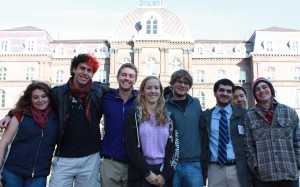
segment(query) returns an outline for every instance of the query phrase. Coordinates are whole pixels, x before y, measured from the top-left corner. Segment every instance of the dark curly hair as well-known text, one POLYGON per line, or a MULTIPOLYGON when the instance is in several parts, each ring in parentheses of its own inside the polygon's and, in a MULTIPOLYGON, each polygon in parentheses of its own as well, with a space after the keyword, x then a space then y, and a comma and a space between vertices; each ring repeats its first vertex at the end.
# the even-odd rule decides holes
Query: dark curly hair
POLYGON ((89 54, 80 54, 76 56, 72 59, 70 69, 70 74, 73 78, 74 76, 73 70, 74 68, 76 69, 80 63, 85 63, 89 66, 92 67, 93 71, 93 75, 97 71, 99 67, 99 63, 96 57, 93 56, 89 54))
POLYGON ((32 92, 37 89, 43 90, 49 99, 49 106, 51 103, 51 89, 49 85, 47 83, 38 81, 32 81, 32 83, 28 85, 23 94, 19 99, 14 110, 14 112, 17 112, 21 114, 29 114, 30 112, 31 104, 32 106, 31 100, 32 92))

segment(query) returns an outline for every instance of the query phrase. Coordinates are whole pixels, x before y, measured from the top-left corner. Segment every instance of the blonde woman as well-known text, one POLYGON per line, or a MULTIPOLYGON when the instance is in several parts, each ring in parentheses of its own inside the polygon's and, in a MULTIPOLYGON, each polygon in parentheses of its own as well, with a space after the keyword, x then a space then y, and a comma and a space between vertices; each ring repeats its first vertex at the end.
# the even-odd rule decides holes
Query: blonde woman
POLYGON ((176 167, 179 150, 178 146, 177 133, 172 115, 167 111, 164 105, 163 88, 158 78, 154 76, 149 76, 142 81, 137 98, 137 106, 129 112, 125 125, 125 147, 129 159, 128 174, 128 186, 133 187, 138 187, 142 186, 146 187, 155 186, 166 187, 172 186, 172 181, 175 167, 176 167))

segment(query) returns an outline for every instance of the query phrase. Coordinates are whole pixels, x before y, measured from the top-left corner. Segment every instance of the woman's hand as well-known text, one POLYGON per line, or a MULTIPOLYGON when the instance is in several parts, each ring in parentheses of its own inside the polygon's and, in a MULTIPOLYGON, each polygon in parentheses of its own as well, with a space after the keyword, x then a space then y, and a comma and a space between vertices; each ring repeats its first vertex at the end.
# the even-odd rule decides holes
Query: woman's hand
POLYGON ((162 175, 158 175, 157 178, 158 180, 156 185, 161 187, 165 184, 166 180, 162 175))
POLYGON ((146 179, 148 183, 155 185, 157 185, 158 180, 158 176, 152 172, 151 171, 150 175, 145 178, 146 179))

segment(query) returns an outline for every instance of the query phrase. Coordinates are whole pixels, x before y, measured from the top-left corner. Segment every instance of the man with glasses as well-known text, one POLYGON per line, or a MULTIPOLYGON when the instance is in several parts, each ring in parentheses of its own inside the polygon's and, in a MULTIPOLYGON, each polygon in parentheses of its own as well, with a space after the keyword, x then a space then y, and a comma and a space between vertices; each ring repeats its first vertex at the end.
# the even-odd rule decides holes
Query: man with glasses
POLYGON ((206 176, 208 172, 208 187, 250 187, 254 184, 249 170, 247 166, 244 148, 244 117, 247 110, 230 105, 233 95, 233 91, 234 85, 232 81, 228 79, 221 79, 216 82, 213 89, 216 100, 216 106, 209 110, 205 111, 201 117, 200 123, 201 131, 202 157, 203 175, 206 176))
POLYGON ((200 140, 199 118, 202 113, 202 109, 200 104, 198 100, 192 97, 188 94, 189 89, 193 86, 193 80, 190 74, 185 70, 181 69, 181 70, 176 71, 171 75, 170 86, 173 91, 168 97, 166 101, 166 106, 168 110, 174 114, 178 132, 179 144, 179 158, 178 162, 174 176, 174 181, 173 183, 174 187, 198 187, 203 186, 203 182, 201 168, 200 157, 201 153, 200 140))

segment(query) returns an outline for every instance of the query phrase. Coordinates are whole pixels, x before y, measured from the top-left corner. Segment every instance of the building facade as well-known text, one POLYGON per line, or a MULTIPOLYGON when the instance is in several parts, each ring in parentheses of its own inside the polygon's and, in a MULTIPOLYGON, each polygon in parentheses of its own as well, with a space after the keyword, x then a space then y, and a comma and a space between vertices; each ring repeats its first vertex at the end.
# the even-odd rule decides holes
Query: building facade
POLYGON ((12 108, 27 85, 33 80, 40 80, 49 82, 53 86, 66 83, 70 76, 70 61, 76 55, 82 53, 92 53, 99 59, 100 65, 98 72, 94 76, 93 80, 104 82, 115 88, 118 86, 116 78, 117 71, 121 64, 128 62, 134 63, 138 67, 139 73, 136 89, 144 77, 154 75, 159 77, 164 86, 168 86, 171 73, 177 70, 183 68, 189 71, 193 77, 194 84, 190 91, 191 95, 200 99, 203 109, 214 107, 215 99, 213 95, 213 85, 218 79, 229 78, 237 85, 243 86, 247 90, 250 107, 254 105, 251 89, 252 81, 257 78, 262 76, 270 79, 275 87, 277 100, 294 108, 300 114, 300 30, 273 27, 254 31, 253 35, 247 41, 237 40, 201 40, 193 39, 183 21, 174 13, 164 8, 160 1, 141 1, 140 7, 130 12, 122 18, 109 38, 101 40, 55 40, 44 30, 30 26, 8 29, 0 31, 0 118, 4 117, 8 110, 12 108))

